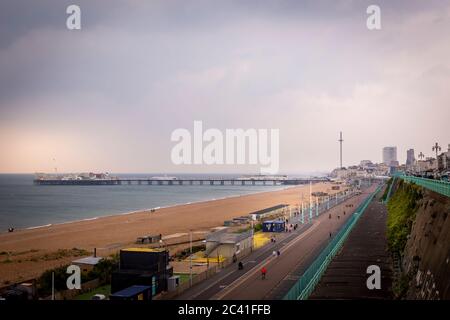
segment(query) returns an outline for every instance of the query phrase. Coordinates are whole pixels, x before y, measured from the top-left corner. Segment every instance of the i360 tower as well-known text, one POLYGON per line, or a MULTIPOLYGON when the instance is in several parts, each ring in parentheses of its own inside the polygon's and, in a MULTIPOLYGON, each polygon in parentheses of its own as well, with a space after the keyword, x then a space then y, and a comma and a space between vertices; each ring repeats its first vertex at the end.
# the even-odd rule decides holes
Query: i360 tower
POLYGON ((341 170, 343 168, 342 163, 342 143, 343 141, 342 136, 342 132, 340 132, 340 139, 338 140, 340 144, 340 166, 341 170))

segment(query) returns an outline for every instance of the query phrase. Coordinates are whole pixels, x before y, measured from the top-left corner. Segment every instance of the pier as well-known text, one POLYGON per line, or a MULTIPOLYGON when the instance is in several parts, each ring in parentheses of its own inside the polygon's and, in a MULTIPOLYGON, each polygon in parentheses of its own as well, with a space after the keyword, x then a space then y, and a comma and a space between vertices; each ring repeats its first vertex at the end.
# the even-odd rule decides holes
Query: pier
POLYGON ((106 185, 110 186, 113 185, 150 185, 161 186, 166 185, 170 186, 191 185, 200 185, 211 186, 215 185, 240 186, 265 186, 288 185, 297 185, 328 181, 328 178, 294 179, 283 179, 285 180, 269 179, 248 180, 242 179, 222 179, 218 178, 210 179, 148 179, 142 179, 124 178, 122 179, 100 179, 84 180, 38 179, 34 180, 34 184, 39 185, 99 185, 97 186, 106 185))

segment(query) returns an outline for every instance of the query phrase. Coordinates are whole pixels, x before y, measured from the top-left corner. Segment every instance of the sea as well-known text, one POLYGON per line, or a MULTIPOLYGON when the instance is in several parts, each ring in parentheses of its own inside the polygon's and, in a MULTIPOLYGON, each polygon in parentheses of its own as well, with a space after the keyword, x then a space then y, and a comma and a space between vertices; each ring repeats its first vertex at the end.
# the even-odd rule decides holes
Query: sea
MULTIPOLYGON (((287 186, 268 186, 258 185, 254 186, 228 185, 203 185, 161 186, 144 184, 140 185, 88 186, 49 186, 33 184, 34 174, 0 174, 0 233, 7 232, 8 228, 12 227, 16 229, 33 228, 49 225, 96 218, 104 216, 120 214, 160 207, 164 207, 249 194, 283 189, 287 186)), ((175 175, 179 178, 235 178, 237 175, 175 175)), ((114 174, 120 178, 150 178, 159 174, 114 174)))

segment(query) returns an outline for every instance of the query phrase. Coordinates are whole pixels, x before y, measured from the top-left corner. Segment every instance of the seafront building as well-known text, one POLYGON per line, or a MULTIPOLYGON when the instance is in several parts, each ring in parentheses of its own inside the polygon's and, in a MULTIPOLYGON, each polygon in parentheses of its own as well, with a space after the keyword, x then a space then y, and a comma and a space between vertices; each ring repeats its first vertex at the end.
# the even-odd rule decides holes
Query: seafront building
POLYGON ((128 248, 121 249, 119 254, 120 258, 119 270, 112 273, 111 286, 111 293, 113 294, 134 286, 150 286, 152 289, 151 295, 153 296, 163 291, 167 291, 167 284, 168 280, 173 274, 173 269, 169 263, 169 254, 168 250, 161 248, 128 248))
POLYGON ((233 256, 238 257, 244 256, 250 252, 252 248, 252 234, 251 230, 243 232, 230 232, 228 228, 216 231, 206 236, 206 245, 205 256, 212 258, 217 257, 223 257, 230 260, 233 256))
POLYGON ((384 147, 382 151, 382 158, 383 163, 389 166, 397 165, 398 167, 397 154, 397 147, 391 146, 389 147, 384 147))
POLYGON ((424 160, 418 160, 412 170, 414 173, 418 173, 425 172, 434 171, 438 169, 438 167, 436 159, 431 157, 428 157, 424 160))
POLYGON ((389 173, 390 167, 383 163, 377 164, 372 163, 370 160, 364 160, 358 165, 341 168, 336 168, 331 172, 330 177, 335 179, 342 180, 358 179, 362 179, 381 177, 387 176, 389 173))
POLYGON ((448 148, 446 152, 441 153, 438 157, 437 162, 437 166, 439 171, 449 171, 450 169, 450 144, 448 144, 448 148))
POLYGON ((409 167, 414 165, 415 163, 414 149, 408 149, 407 152, 406 166, 408 166, 409 167))

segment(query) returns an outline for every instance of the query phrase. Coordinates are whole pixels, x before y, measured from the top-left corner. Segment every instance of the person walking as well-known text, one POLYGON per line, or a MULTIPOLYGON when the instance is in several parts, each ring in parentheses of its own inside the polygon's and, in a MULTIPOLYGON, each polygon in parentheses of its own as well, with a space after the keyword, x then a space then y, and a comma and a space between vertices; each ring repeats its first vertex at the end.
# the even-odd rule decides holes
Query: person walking
POLYGON ((262 281, 263 280, 265 280, 267 271, 265 267, 262 267, 261 272, 262 281))

